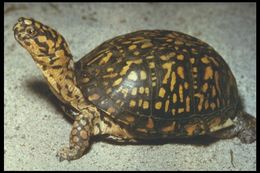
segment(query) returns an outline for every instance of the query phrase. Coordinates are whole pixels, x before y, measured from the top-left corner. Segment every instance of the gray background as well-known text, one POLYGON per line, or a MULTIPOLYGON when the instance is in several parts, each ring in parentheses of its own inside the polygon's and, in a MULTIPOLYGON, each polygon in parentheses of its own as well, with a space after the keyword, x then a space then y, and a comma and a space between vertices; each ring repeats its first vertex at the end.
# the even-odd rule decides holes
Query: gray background
POLYGON ((5 4, 4 9, 4 110, 4 170, 11 170, 256 170, 256 143, 244 145, 236 138, 228 140, 220 140, 207 145, 195 145, 191 143, 170 143, 162 145, 114 145, 102 141, 94 142, 89 152, 80 159, 69 163, 65 161, 60 163, 55 156, 58 149, 68 143, 71 124, 64 116, 58 107, 53 96, 47 87, 40 72, 27 52, 14 40, 12 27, 20 16, 32 17, 58 30, 65 37, 76 60, 83 56, 104 41, 118 35, 142 29, 165 29, 179 31, 198 37, 213 46, 224 58, 230 66, 237 80, 240 93, 245 102, 245 110, 255 116, 256 112, 256 5, 252 3, 221 4, 209 3, 203 3, 190 4, 180 3, 176 4, 172 3, 126 3, 112 4, 108 3, 74 4, 32 4, 25 3, 21 4, 5 4), (231 156, 233 152, 233 160, 231 156))

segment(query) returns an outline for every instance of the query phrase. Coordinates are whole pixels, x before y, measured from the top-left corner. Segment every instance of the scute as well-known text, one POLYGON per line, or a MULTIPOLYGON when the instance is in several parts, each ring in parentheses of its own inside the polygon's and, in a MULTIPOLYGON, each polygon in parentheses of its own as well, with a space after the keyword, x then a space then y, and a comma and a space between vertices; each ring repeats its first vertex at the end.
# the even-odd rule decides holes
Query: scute
POLYGON ((110 116, 114 120, 140 136, 144 137, 159 136, 190 136, 208 133, 225 123, 229 119, 234 117, 237 104, 238 96, 235 78, 227 65, 220 55, 211 47, 207 44, 193 37, 179 32, 160 30, 143 30, 116 37, 105 42, 99 46, 76 63, 77 76, 78 84, 87 100, 91 102, 110 116), (217 116, 218 120, 214 120, 217 116))

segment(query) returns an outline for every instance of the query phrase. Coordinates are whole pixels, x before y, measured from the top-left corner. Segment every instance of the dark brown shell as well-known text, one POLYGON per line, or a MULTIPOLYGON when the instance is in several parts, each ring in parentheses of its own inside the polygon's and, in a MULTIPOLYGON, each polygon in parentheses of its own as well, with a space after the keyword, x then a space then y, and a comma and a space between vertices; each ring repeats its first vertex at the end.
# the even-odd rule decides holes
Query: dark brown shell
POLYGON ((230 119, 234 119, 238 96, 236 82, 234 77, 228 66, 222 58, 212 47, 198 39, 182 33, 178 32, 162 30, 142 30, 113 38, 103 43, 81 59, 76 65, 78 84, 87 100, 91 102, 115 121, 141 138, 150 137, 189 136, 198 135, 212 132, 230 125, 230 119))

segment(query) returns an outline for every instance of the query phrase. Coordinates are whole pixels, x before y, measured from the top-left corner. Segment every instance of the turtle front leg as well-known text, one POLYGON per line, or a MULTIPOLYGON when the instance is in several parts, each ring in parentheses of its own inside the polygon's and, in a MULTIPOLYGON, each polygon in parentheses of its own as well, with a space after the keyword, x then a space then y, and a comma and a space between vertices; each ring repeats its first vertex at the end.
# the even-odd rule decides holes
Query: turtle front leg
POLYGON ((71 160, 79 159, 84 153, 89 146, 89 139, 92 133, 92 127, 93 127, 90 123, 89 116, 86 115, 88 114, 84 114, 80 113, 76 118, 73 124, 73 126, 70 135, 70 142, 69 147, 64 147, 59 150, 57 154, 57 158, 58 156, 60 161, 66 160, 70 161, 71 160))

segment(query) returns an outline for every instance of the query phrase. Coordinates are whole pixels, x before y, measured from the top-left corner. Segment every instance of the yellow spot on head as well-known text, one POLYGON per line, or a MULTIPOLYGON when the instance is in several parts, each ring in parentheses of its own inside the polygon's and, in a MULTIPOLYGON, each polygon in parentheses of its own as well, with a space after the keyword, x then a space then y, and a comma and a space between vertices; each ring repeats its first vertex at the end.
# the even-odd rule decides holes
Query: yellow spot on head
POLYGON ((157 109, 161 109, 162 105, 162 102, 157 102, 155 105, 156 110, 157 109))
MULTIPOLYGON (((48 52, 50 54, 54 53, 55 49, 53 47, 54 46, 54 42, 50 40, 47 40, 47 44, 49 48, 48 52)), ((57 44, 56 45, 57 45, 57 44)), ((57 47, 57 46, 56 46, 57 47)))
POLYGON ((164 88, 162 86, 159 91, 159 95, 162 99, 163 98, 166 92, 164 88))
MULTIPOLYGON (((56 47, 57 49, 60 45, 62 41, 62 39, 60 35, 59 34, 58 39, 56 43, 56 47)), ((54 44, 53 43, 53 45, 54 45, 54 44)))
POLYGON ((64 57, 64 51, 62 50, 58 50, 55 52, 55 56, 58 57, 64 57))
MULTIPOLYGON (((40 28, 40 24, 37 22, 35 22, 35 26, 38 28, 40 28)), ((45 27, 44 26, 44 28, 45 28, 45 27)))
POLYGON ((24 22, 26 25, 31 25, 32 23, 32 21, 30 20, 25 19, 24 22))
POLYGON ((39 43, 40 42, 46 42, 47 39, 46 36, 38 36, 39 43))

